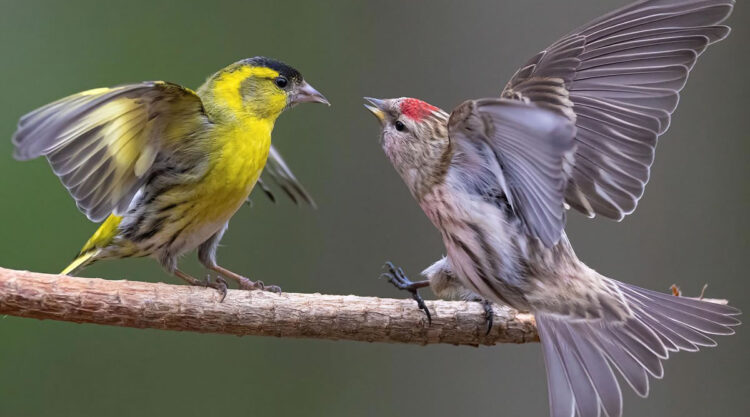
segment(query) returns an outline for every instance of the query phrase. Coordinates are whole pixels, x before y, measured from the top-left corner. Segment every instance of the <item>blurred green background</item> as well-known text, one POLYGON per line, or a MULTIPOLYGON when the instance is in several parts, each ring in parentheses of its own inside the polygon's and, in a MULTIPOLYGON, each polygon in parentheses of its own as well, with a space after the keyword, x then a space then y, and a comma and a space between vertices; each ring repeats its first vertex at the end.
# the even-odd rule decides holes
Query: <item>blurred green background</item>
MULTIPOLYGON (((627 1, 433 1, 340 2, 56 1, 2 1, 0 13, 0 78, 3 82, 0 103, 0 219, 0 266, 48 272, 60 270, 96 228, 78 210, 43 159, 23 164, 12 160, 10 138, 20 115, 57 98, 88 88, 160 78, 196 88, 212 72, 241 58, 264 54, 289 62, 330 99, 334 107, 302 106, 280 118, 273 141, 321 206, 317 212, 282 199, 274 206, 256 192, 253 207, 244 207, 235 215, 218 256, 226 266, 290 291, 404 297, 378 278, 384 260, 400 263, 414 277, 443 253, 440 238, 411 198, 379 148, 377 124, 362 106, 361 96, 416 96, 447 109, 467 98, 496 95, 518 66, 562 34, 627 1)), ((411 346, 172 333, 2 317, 0 321, 0 416, 177 416, 244 415, 277 416, 546 416, 546 383, 539 345, 485 347, 411 346)), ((750 310, 748 278, 750 242, 750 146, 748 126, 750 10, 741 3, 730 21, 735 30, 728 40, 710 49, 694 69, 669 132, 663 137, 649 186, 637 212, 621 223, 570 216, 568 231, 580 257, 603 274, 650 288, 665 290, 674 282, 694 296, 708 282, 708 297, 727 297, 742 310, 750 310)), ((720 347, 695 354, 681 353, 666 363, 666 381, 652 383, 651 399, 641 401, 627 391, 624 409, 629 416, 749 416, 748 329, 740 327, 738 336, 720 339, 720 347)), ((85 276, 176 282, 149 259, 105 262, 84 271, 85 276)), ((182 261, 187 271, 203 274, 192 254, 182 261)))

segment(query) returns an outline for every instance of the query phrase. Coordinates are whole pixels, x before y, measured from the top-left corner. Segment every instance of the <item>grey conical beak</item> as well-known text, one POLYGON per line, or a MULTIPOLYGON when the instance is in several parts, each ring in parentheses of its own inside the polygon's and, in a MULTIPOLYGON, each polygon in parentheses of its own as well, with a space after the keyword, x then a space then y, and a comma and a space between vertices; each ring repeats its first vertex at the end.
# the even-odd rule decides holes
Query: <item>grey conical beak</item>
POLYGON ((382 124, 386 117, 384 109, 385 109, 385 100, 368 97, 364 97, 365 100, 369 102, 369 104, 364 104, 364 107, 368 109, 382 124))
POLYGON ((325 104, 330 106, 329 101, 318 91, 305 81, 304 80, 300 86, 291 98, 289 103, 290 107, 300 103, 304 103, 308 102, 313 103, 320 103, 325 104))

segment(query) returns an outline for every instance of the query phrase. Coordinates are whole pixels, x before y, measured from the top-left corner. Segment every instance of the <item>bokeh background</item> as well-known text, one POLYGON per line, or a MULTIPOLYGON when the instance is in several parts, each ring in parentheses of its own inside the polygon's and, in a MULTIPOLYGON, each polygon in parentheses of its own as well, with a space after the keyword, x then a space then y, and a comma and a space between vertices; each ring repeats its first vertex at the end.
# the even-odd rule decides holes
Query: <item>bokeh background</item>
MULTIPOLYGON (((88 88, 159 78, 195 87, 215 70, 244 57, 268 54, 298 67, 310 82, 327 95, 334 107, 302 106, 280 118, 273 140, 320 205, 318 210, 295 206, 282 198, 273 206, 261 193, 235 216, 218 255, 225 265, 290 291, 404 297, 378 278, 384 260, 393 260, 414 276, 443 253, 440 238, 413 201, 378 147, 376 122, 362 107, 361 96, 416 96, 447 109, 466 99, 497 94, 518 66, 558 36, 626 2, 596 0, 308 2, 124 1, 0 1, 0 138, 0 215, 0 266, 48 272, 60 270, 96 228, 77 209, 44 160, 22 163, 12 160, 10 139, 19 116, 52 100, 88 88)), ((0 319, 0 416, 179 416, 243 415, 268 416, 547 416, 546 382, 539 345, 483 347, 410 346, 193 334, 82 325, 4 317, 0 319)), ((748 127, 750 7, 740 4, 730 21, 735 30, 728 40, 708 50, 693 71, 670 130, 661 141, 650 184, 637 212, 620 223, 570 215, 568 231, 580 257, 596 269, 615 278, 662 291, 675 282, 693 296, 708 282, 708 297, 727 297, 744 311, 750 310, 748 270, 750 266, 750 146, 748 127)), ((666 380, 653 383, 648 401, 627 392, 624 409, 629 416, 749 416, 748 328, 739 328, 739 335, 720 339, 720 347, 695 354, 683 353, 666 362, 666 380)), ((149 259, 103 262, 83 272, 87 276, 176 282, 149 259)), ((192 255, 182 261, 188 271, 203 273, 192 255)))

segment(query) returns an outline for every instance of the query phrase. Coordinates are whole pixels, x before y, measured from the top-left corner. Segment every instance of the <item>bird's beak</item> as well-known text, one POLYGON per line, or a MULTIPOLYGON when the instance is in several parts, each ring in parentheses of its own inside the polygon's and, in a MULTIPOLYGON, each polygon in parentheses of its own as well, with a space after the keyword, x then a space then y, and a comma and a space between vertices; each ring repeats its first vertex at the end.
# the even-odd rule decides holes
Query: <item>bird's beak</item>
POLYGON ((385 102, 384 100, 368 97, 363 98, 371 104, 364 104, 364 107, 368 109, 382 124, 386 117, 384 110, 385 106, 385 102))
POLYGON ((297 104, 309 102, 314 103, 320 103, 325 104, 330 106, 329 101, 318 91, 305 81, 304 80, 297 90, 291 97, 289 103, 289 108, 297 104))

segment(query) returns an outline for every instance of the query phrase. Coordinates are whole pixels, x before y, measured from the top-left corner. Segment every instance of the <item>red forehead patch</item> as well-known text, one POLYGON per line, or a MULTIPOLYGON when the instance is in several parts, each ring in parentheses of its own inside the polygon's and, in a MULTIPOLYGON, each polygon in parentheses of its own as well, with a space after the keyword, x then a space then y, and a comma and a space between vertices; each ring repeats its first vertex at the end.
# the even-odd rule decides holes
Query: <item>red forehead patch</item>
POLYGON ((421 120, 433 112, 437 111, 438 108, 418 99, 411 98, 407 98, 402 101, 400 107, 401 113, 406 116, 416 121, 420 121, 421 120))

